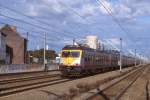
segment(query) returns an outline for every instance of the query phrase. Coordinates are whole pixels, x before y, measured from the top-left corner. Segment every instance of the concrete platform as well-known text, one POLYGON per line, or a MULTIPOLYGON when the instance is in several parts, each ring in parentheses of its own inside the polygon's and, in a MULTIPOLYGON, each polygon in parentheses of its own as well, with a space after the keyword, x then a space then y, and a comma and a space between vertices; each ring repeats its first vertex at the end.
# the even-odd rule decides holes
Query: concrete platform
MULTIPOLYGON (((0 75, 4 74, 15 73, 29 72, 38 71, 43 71, 45 69, 43 65, 41 64, 27 64, 29 65, 25 64, 16 64, 12 65, 0 65, 0 75)), ((47 67, 48 70, 58 70, 59 68, 60 67, 56 64, 48 64, 47 67)))

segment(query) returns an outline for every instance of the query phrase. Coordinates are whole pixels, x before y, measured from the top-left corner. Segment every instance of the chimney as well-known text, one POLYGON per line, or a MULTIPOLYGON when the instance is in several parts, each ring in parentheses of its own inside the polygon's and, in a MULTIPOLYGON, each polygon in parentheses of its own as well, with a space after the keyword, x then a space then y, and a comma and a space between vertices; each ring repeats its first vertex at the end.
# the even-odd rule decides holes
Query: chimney
POLYGON ((16 32, 17 31, 16 26, 12 25, 13 26, 10 26, 13 31, 16 32))

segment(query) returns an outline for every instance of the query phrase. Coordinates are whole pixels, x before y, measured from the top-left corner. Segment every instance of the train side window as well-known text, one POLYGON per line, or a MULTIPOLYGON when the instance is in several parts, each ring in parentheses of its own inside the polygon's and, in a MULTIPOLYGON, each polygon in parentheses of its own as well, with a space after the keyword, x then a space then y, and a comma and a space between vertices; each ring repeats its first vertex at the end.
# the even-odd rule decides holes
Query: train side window
POLYGON ((101 58, 102 62, 103 65, 104 58, 103 54, 102 56, 102 60, 101 58))
POLYGON ((91 56, 90 59, 91 63, 93 63, 93 56, 91 56))
POLYGON ((94 62, 94 56, 91 56, 91 60, 93 64, 94 62))
POLYGON ((95 62, 95 56, 92 56, 92 60, 94 64, 95 62))
POLYGON ((86 58, 85 56, 84 61, 87 62, 88 60, 87 56, 86 58))
POLYGON ((88 62, 90 62, 90 56, 88 56, 88 62))
POLYGON ((91 61, 93 64, 93 56, 91 56, 91 61))

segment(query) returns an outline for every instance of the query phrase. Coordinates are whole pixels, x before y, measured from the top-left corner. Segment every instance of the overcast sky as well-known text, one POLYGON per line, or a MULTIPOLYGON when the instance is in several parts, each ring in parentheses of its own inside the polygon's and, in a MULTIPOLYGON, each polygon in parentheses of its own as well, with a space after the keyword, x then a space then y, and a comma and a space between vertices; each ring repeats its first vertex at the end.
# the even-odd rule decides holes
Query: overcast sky
POLYGON ((119 46, 119 38, 122 37, 123 39, 124 51, 133 52, 136 47, 138 52, 146 55, 149 54, 150 46, 149 41, 150 43, 150 1, 148 0, 0 0, 0 23, 6 23, 18 26, 17 30, 22 33, 23 36, 26 36, 26 32, 29 32, 29 49, 41 48, 43 45, 43 33, 47 33, 47 37, 48 41, 47 42, 50 48, 54 49, 58 51, 66 44, 71 43, 73 38, 76 38, 77 41, 79 41, 87 35, 97 35, 103 42, 108 43, 114 46, 114 48, 119 46), (111 11, 112 17, 106 10, 102 5, 103 4, 107 10, 111 11), (20 20, 13 20, 18 19, 20 20))

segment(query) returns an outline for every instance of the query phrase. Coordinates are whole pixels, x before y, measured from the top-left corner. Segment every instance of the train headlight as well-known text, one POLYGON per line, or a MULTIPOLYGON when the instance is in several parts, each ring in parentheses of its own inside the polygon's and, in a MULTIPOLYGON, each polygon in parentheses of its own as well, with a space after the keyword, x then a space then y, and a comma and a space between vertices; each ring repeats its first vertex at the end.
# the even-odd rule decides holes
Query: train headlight
POLYGON ((79 66, 79 64, 77 63, 74 65, 79 66))

